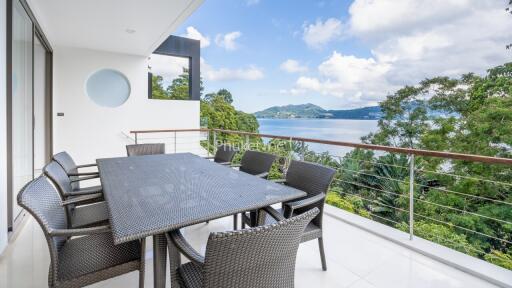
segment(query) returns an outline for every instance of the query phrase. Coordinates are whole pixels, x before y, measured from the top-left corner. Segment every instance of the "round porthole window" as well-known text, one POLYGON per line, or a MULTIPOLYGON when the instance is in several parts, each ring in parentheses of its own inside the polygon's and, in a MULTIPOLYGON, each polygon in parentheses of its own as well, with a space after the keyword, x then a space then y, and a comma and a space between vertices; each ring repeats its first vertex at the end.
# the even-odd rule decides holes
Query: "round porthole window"
POLYGON ((89 98, 97 104, 101 106, 114 108, 122 105, 129 97, 131 89, 129 81, 126 76, 117 70, 109 69, 102 69, 92 74, 86 81, 86 91, 89 98))

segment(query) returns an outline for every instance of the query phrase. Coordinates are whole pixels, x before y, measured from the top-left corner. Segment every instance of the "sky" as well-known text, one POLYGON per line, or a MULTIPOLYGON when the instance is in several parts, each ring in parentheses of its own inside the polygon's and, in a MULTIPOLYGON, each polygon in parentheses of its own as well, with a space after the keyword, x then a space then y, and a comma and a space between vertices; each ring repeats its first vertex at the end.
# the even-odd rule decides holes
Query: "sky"
POLYGON ((375 105, 389 94, 406 85, 414 85, 427 77, 440 76, 457 77, 464 73, 472 72, 482 74, 491 67, 512 61, 512 51, 505 49, 506 44, 512 42, 512 16, 504 12, 508 0, 329 0, 322 1, 301 0, 205 0, 203 4, 184 22, 175 34, 201 40, 201 70, 206 94, 224 88, 232 92, 236 109, 251 113, 276 105, 312 103, 327 109, 347 109, 375 105))

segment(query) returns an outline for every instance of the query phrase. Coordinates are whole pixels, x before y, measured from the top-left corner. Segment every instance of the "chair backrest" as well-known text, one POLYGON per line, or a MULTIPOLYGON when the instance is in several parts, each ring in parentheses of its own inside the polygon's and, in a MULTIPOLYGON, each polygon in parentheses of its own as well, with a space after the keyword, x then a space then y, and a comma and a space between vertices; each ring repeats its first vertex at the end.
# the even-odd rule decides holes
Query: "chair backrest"
MULTIPOLYGON (((321 193, 327 194, 330 185, 335 175, 336 171, 335 169, 315 163, 292 160, 286 173, 286 185, 290 186, 303 191, 308 194, 305 198, 317 195, 321 193)), ((322 218, 324 202, 322 202, 311 206, 307 206, 294 211, 297 213, 307 211, 315 207, 320 208, 320 213, 313 221, 314 224, 320 227, 322 226, 322 218)))
POLYGON ((220 163, 231 162, 238 151, 237 149, 230 145, 225 144, 217 147, 217 150, 214 157, 214 162, 220 163))
POLYGON ((62 199, 65 199, 67 196, 67 194, 73 191, 73 186, 72 188, 71 180, 65 171, 64 168, 55 161, 51 161, 50 163, 46 165, 43 169, 43 173, 53 182, 56 187, 62 199))
POLYGON ((66 173, 77 173, 78 171, 77 166, 73 159, 72 158, 67 152, 63 151, 56 154, 52 157, 54 161, 55 161, 62 166, 66 173))
POLYGON ((49 233, 56 229, 68 229, 68 222, 66 212, 58 193, 55 188, 43 174, 24 186, 17 196, 17 200, 18 204, 31 214, 41 227, 45 235, 49 247, 51 260, 49 278, 49 284, 55 283, 57 275, 58 254, 68 238, 64 237, 51 237, 49 233))
POLYGON ((307 224, 319 213, 318 209, 314 209, 298 216, 281 221, 274 224, 254 228, 235 231, 215 233, 210 234, 206 248, 205 261, 203 272, 203 287, 207 288, 220 287, 230 287, 263 288, 270 287, 293 288, 296 256, 303 232, 307 224))
POLYGON ((154 155, 157 154, 165 154, 165 144, 163 143, 150 143, 146 144, 138 144, 126 145, 127 155, 130 156, 154 155))
POLYGON ((267 172, 269 172, 273 164, 277 157, 275 155, 267 153, 257 151, 247 150, 242 157, 240 171, 242 171, 250 174, 255 175, 267 172))
MULTIPOLYGON (((67 174, 74 173, 78 173, 78 169, 76 164, 74 160, 72 158, 66 151, 63 151, 53 155, 52 159, 58 163, 64 169, 67 174)), ((79 181, 71 182, 71 186, 73 190, 77 190, 81 188, 80 187, 79 181)), ((75 176, 70 176, 70 179, 76 179, 79 177, 75 176)))

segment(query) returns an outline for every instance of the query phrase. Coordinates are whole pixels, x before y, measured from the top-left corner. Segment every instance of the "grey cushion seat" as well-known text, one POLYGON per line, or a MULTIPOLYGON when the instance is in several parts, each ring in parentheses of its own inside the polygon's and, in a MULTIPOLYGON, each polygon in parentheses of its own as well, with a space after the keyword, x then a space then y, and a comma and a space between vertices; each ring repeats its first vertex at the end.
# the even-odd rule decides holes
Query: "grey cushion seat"
POLYGON ((63 248, 59 251, 58 276, 59 281, 63 281, 80 278, 96 272, 127 263, 133 266, 133 270, 137 270, 140 264, 138 262, 141 256, 141 246, 139 242, 135 241, 114 245, 112 236, 109 232, 85 237, 73 238, 67 241, 63 248))
POLYGON ((72 228, 87 227, 95 225, 99 225, 108 224, 108 207, 106 202, 99 202, 93 204, 82 206, 78 206, 73 209, 71 214, 71 218, 72 228))
POLYGON ((193 288, 197 287, 199 288, 204 287, 202 278, 203 272, 203 267, 204 265, 193 262, 190 262, 183 265, 178 268, 179 278, 182 283, 179 285, 189 288, 193 288))

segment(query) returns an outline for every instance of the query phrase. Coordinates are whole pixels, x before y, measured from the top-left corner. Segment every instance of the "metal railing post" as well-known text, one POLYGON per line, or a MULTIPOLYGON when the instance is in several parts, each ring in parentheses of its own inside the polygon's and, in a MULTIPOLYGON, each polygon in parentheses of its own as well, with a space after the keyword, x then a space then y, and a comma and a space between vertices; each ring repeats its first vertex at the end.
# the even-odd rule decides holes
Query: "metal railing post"
POLYGON ((217 151, 216 152, 217 148, 217 135, 215 130, 213 130, 213 154, 215 155, 217 151))
POLYGON ((305 142, 303 141, 301 141, 301 146, 300 150, 301 148, 300 155, 300 160, 303 161, 305 160, 305 142))
POLYGON ((133 133, 135 134, 135 144, 138 144, 138 133, 137 132, 133 133))
POLYGON ((209 151, 210 147, 210 130, 207 130, 206 140, 207 142, 206 148, 207 150, 207 157, 210 157, 210 149, 209 151))
POLYGON ((177 133, 178 132, 174 131, 174 153, 178 152, 177 151, 177 133))
POLYGON ((289 139, 289 150, 290 148, 288 155, 288 161, 286 169, 287 170, 292 160, 293 154, 293 139, 291 136, 289 139))
POLYGON ((246 135, 245 138, 245 149, 248 150, 250 149, 250 140, 249 135, 246 135))
POLYGON ((414 154, 410 154, 410 165, 409 170, 410 168, 409 191, 409 235, 410 240, 413 240, 414 232, 414 191, 415 163, 414 165, 415 156, 414 154))

